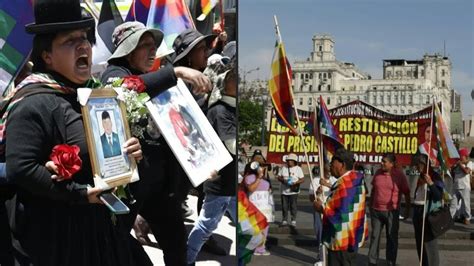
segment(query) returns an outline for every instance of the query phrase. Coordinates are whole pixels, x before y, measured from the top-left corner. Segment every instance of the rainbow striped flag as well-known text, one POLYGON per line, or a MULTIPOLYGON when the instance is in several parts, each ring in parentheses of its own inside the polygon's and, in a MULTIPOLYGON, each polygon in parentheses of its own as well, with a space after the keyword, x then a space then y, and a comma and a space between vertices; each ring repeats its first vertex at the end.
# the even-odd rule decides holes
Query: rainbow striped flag
POLYGON ((0 3, 0 91, 4 96, 8 93, 8 89, 14 79, 28 59, 32 46, 33 35, 25 33, 24 25, 34 22, 33 8, 31 0, 2 0, 0 3))
POLYGON ((283 43, 277 40, 271 66, 272 76, 269 81, 269 89, 276 115, 277 120, 280 125, 287 127, 296 134, 297 132, 293 125, 295 121, 295 112, 293 106, 293 99, 291 83, 292 75, 291 67, 287 58, 286 55, 283 43))
POLYGON ((219 1, 220 0, 200 0, 201 4, 202 13, 197 19, 197 20, 201 21, 205 19, 206 17, 219 1))
POLYGON ((184 0, 134 0, 125 21, 139 21, 146 25, 147 27, 160 29, 164 34, 164 40, 170 50, 175 38, 183 31, 189 28, 195 28, 187 7, 184 0))
POLYGON ((328 248, 334 251, 348 251, 352 252, 357 251, 360 246, 361 248, 368 237, 368 222, 366 216, 366 193, 363 175, 353 170, 351 170, 340 177, 332 188, 323 211, 323 226, 322 241, 328 248))
POLYGON ((260 246, 265 240, 263 231, 268 225, 266 218, 249 200, 245 192, 239 189, 238 196, 238 222, 237 226, 238 244, 238 255, 239 265, 244 265, 250 262, 253 253, 256 247, 260 246))
POLYGON ((448 129, 443 119, 439 108, 437 104, 433 104, 434 106, 434 120, 433 131, 436 138, 436 144, 438 152, 437 155, 437 159, 439 163, 442 170, 445 171, 449 170, 457 161, 460 157, 458 152, 454 144, 448 129))
POLYGON ((321 95, 320 97, 320 104, 317 119, 320 126, 320 132, 315 133, 315 136, 320 144, 320 138, 322 138, 323 144, 326 150, 333 154, 339 148, 344 148, 344 140, 340 138, 339 131, 335 128, 326 105, 321 95))

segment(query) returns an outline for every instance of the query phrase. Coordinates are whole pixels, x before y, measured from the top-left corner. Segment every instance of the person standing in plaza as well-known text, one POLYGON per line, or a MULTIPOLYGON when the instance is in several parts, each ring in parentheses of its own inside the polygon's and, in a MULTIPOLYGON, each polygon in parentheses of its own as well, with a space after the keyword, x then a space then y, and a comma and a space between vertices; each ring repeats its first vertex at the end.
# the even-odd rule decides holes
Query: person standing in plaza
POLYGON ((421 240, 423 225, 423 211, 425 210, 424 205, 428 204, 426 211, 427 214, 441 207, 443 194, 444 184, 438 173, 434 171, 433 167, 429 166, 428 171, 426 166, 430 163, 427 154, 419 154, 414 157, 413 164, 416 170, 420 173, 415 192, 413 207, 413 223, 418 256, 420 259, 421 248, 423 245, 423 265, 439 265, 439 249, 437 240, 425 226, 424 230, 423 243, 421 240))
POLYGON ((470 224, 471 214, 470 202, 471 182, 470 184, 471 175, 474 165, 473 161, 469 161, 467 147, 459 150, 460 159, 456 165, 452 168, 454 182, 453 187, 453 197, 451 201, 450 207, 451 213, 455 213, 454 219, 457 220, 457 218, 467 225, 470 224), (458 213, 456 213, 459 201, 461 201, 461 206, 458 213))
MULTIPOLYGON (((324 169, 323 178, 320 177, 319 171, 314 171, 317 168, 313 168, 313 178, 308 191, 309 195, 310 202, 314 202, 317 196, 319 198, 325 203, 330 193, 330 189, 337 180, 335 177, 330 174, 330 169, 329 164, 324 164, 324 169)), ((318 250, 315 266, 322 266, 324 262, 323 259, 323 253, 324 251, 322 241, 322 217, 321 213, 314 210, 313 215, 313 223, 316 239, 316 246, 318 250)))
POLYGON ((314 209, 323 215, 323 223, 322 240, 328 251, 328 266, 352 265, 356 265, 356 261, 358 249, 363 245, 367 237, 368 231, 368 227, 366 217, 366 204, 365 200, 366 196, 365 184, 363 175, 352 169, 354 165, 354 154, 340 147, 332 157, 330 165, 331 174, 338 179, 333 186, 325 204, 319 197, 313 203, 314 209))
POLYGON ((402 170, 396 167, 396 156, 392 153, 383 154, 382 161, 382 168, 376 172, 372 180, 372 189, 370 203, 371 228, 370 232, 369 261, 369 265, 376 265, 379 257, 379 248, 381 233, 385 225, 387 239, 386 254, 386 258, 388 265, 395 265, 397 256, 398 246, 398 240, 400 205, 401 194, 404 194, 406 207, 404 217, 408 217, 411 203, 410 198, 410 192, 407 179, 402 170))
MULTIPOLYGON (((272 206, 270 203, 270 199, 272 196, 270 183, 268 179, 266 179, 265 174, 264 168, 260 166, 260 162, 254 161, 247 165, 245 172, 244 183, 249 199, 266 218, 268 223, 273 222, 272 206)), ((253 254, 259 256, 257 255, 262 255, 266 256, 271 254, 267 251, 265 246, 268 233, 269 225, 263 230, 264 239, 261 245, 256 248, 253 254)))
POLYGON ((302 169, 297 165, 298 159, 297 155, 291 152, 286 158, 286 165, 281 168, 277 178, 281 183, 281 191, 282 213, 282 219, 281 226, 284 226, 288 225, 288 212, 290 209, 291 215, 291 226, 296 227, 297 207, 297 198, 300 191, 300 184, 304 182, 304 175, 302 169))

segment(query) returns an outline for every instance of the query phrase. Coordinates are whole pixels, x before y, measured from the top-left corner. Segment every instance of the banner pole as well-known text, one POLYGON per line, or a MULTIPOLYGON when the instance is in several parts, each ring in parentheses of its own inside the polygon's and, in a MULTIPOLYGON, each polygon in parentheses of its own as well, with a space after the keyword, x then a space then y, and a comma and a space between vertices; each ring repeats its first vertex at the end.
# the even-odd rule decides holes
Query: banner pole
MULTIPOLYGON (((423 210, 422 227, 421 244, 420 257, 420 261, 419 265, 422 266, 423 258, 424 238, 425 226, 426 212, 427 184, 425 180, 424 189, 424 201, 423 210)), ((433 132, 434 112, 434 99, 432 105, 431 121, 430 128, 430 132, 427 155, 428 157, 426 169, 426 175, 430 174, 429 173, 430 162, 431 160, 430 155, 432 151, 431 146, 433 132)))
MULTIPOLYGON (((319 161, 320 175, 320 187, 321 185, 321 181, 324 177, 325 165, 323 154, 324 147, 321 132, 321 124, 317 116, 320 113, 315 113, 315 116, 318 124, 318 128, 320 136, 320 140, 318 144, 319 161)), ((320 250, 318 251, 323 253, 319 255, 322 259, 323 265, 327 265, 326 260, 326 248, 321 242, 320 244, 322 248, 318 249, 320 250)), ((321 221, 323 218, 324 213, 321 213, 321 221)), ((316 198, 316 188, 315 190, 315 200, 316 198)), ((324 194, 321 198, 322 201, 324 197, 324 194)), ((314 98, 313 96, 313 100, 317 100, 314 98)), ((323 190, 322 193, 324 193, 323 190)))

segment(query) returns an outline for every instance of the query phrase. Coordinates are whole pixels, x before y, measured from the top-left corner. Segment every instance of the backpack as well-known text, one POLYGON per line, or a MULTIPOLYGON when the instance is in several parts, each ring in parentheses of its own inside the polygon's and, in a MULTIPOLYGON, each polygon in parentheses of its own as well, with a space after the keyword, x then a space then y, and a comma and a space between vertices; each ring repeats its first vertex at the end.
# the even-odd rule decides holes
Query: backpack
MULTIPOLYGON (((11 109, 10 104, 17 102, 22 99, 29 96, 42 93, 58 93, 51 89, 32 86, 37 84, 33 84, 28 86, 26 86, 19 90, 11 97, 3 99, 0 103, 0 129, 2 138, 0 142, 0 164, 3 164, 3 167, 6 167, 5 162, 6 161, 5 154, 5 141, 3 135, 6 130, 6 119, 4 119, 4 115, 11 109)), ((0 203, 10 199, 14 196, 16 192, 15 185, 7 179, 6 175, 0 174, 0 203)))

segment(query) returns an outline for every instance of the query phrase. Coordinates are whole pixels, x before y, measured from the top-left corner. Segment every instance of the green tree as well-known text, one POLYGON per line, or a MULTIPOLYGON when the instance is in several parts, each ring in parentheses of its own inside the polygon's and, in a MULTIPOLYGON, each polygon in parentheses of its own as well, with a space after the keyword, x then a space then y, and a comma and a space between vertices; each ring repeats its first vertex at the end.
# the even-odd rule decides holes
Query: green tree
POLYGON ((263 116, 263 111, 262 104, 250 100, 240 99, 239 102, 239 138, 241 141, 246 140, 252 145, 260 145, 261 143, 262 122, 263 116))

